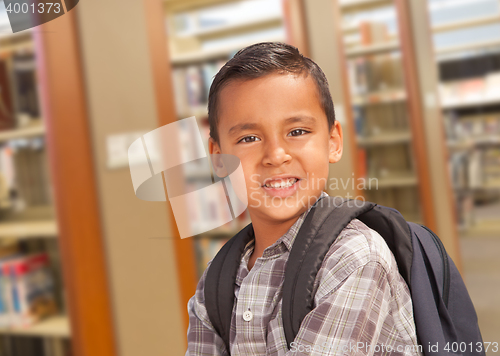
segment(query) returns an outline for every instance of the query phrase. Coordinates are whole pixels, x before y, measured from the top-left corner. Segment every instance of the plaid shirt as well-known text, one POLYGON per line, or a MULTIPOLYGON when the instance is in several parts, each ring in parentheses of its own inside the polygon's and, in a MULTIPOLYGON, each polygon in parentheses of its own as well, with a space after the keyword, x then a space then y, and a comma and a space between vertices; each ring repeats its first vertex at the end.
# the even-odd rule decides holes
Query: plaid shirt
MULTIPOLYGON (((352 220, 339 235, 327 254, 315 280, 314 309, 304 318, 299 331, 289 351, 286 344, 282 320, 282 288, 287 260, 295 238, 308 212, 310 207, 282 237, 266 249, 250 271, 246 266, 254 248, 254 239, 246 246, 237 275, 234 292, 236 297, 232 318, 230 336, 231 355, 392 355, 420 355, 421 348, 417 345, 411 298, 408 287, 398 271, 395 259, 382 237, 357 219, 352 220)), ((188 349, 185 355, 227 355, 224 343, 215 331, 208 317, 204 302, 204 284, 208 267, 199 282, 196 293, 188 303, 190 323, 188 331, 188 349)), ((324 192, 320 199, 328 195, 324 192)))

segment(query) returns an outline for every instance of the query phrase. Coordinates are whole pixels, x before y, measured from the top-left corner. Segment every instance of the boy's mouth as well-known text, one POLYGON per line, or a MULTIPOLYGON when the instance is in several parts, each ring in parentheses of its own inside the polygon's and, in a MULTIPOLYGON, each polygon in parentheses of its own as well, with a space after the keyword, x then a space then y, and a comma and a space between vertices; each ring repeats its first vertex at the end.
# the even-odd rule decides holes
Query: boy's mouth
POLYGON ((270 182, 264 184, 264 187, 269 188, 280 189, 289 188, 299 180, 296 178, 287 178, 289 179, 284 179, 269 181, 270 182))
POLYGON ((292 195, 296 191, 298 187, 298 183, 301 179, 294 177, 286 178, 279 179, 269 180, 262 185, 262 188, 270 195, 280 197, 286 197, 292 195))

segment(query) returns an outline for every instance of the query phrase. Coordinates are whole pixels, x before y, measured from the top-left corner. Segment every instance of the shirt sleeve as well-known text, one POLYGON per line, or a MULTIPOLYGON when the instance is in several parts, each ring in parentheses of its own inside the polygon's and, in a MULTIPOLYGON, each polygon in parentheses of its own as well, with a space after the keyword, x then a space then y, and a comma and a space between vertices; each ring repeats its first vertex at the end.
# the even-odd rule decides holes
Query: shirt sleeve
POLYGON ((411 300, 408 288, 401 276, 393 270, 388 270, 387 265, 373 257, 360 263, 353 251, 346 249, 334 268, 330 268, 332 278, 325 278, 325 283, 319 287, 321 296, 316 300, 315 307, 304 319, 295 339, 286 355, 387 355, 419 355, 419 347, 416 341, 411 300), (344 280, 335 280, 335 273, 345 276, 344 280))
POLYGON ((199 356, 203 355, 224 356, 228 355, 224 342, 215 330, 210 321, 205 307, 204 298, 204 284, 208 266, 198 284, 195 295, 190 299, 188 303, 189 325, 187 335, 188 347, 185 356, 199 356))

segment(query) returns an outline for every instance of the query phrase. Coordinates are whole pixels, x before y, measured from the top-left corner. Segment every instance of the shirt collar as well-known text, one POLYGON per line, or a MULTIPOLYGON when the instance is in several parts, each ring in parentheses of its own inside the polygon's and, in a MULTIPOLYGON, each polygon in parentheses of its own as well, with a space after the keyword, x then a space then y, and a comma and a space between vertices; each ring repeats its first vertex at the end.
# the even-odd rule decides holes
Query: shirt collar
MULTIPOLYGON (((265 249, 262 257, 270 257, 277 254, 285 252, 285 250, 291 251, 292 246, 295 239, 301 226, 311 209, 311 208, 315 206, 319 200, 329 196, 326 192, 322 191, 320 196, 315 203, 310 206, 307 211, 304 212, 286 233, 282 236, 272 245, 265 249)), ((250 256, 254 249, 255 243, 255 239, 251 239, 245 247, 242 256, 242 262, 238 271, 236 280, 236 284, 240 287, 242 279, 248 274, 248 270, 246 267, 250 256)))
MULTIPOLYGON (((312 207, 316 205, 318 201, 324 198, 330 196, 325 192, 323 190, 320 196, 315 203, 310 206, 297 220, 284 235, 283 235, 273 244, 266 249, 263 254, 263 257, 268 257, 280 252, 285 252, 281 250, 283 250, 283 245, 288 251, 292 251, 291 250, 294 240, 298 233, 302 224, 310 211, 312 207)), ((252 253, 248 251, 249 249, 253 250, 254 246, 254 238, 246 245, 243 255, 248 258, 247 254, 252 253)))
POLYGON ((323 190, 320 196, 315 203, 308 208, 297 220, 287 232, 275 242, 278 244, 283 243, 289 252, 292 247, 295 239, 305 219, 312 208, 312 207, 316 206, 317 202, 325 197, 330 196, 325 192, 323 190))

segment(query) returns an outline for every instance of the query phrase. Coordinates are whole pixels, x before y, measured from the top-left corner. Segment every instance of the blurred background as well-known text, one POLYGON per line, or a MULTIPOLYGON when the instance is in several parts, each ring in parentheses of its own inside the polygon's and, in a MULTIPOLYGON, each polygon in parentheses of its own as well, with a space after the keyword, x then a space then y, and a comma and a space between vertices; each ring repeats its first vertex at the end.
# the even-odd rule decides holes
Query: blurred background
MULTIPOLYGON (((329 194, 365 199, 400 210, 407 220, 423 223, 438 233, 463 276, 477 312, 484 342, 500 343, 500 167, 500 0, 146 0, 110 2, 85 0, 63 17, 29 30, 12 33, 4 2, 0 0, 0 355, 94 355, 183 355, 186 348, 187 304, 206 265, 225 242, 250 221, 247 212, 220 228, 181 241, 169 203, 140 201, 134 194, 126 155, 130 144, 149 131, 179 119, 196 116, 205 145, 208 137, 207 96, 212 79, 222 65, 242 47, 261 41, 280 41, 292 44, 320 65, 329 81, 337 119, 343 125, 346 149, 342 161, 330 167, 330 177, 350 184, 327 186, 329 194), (363 183, 375 178, 376 184, 363 183)), ((218 219, 222 211, 212 209, 210 218, 218 219)), ((193 174, 192 183, 205 178, 193 174)), ((496 354, 493 344, 487 354, 496 354)))

